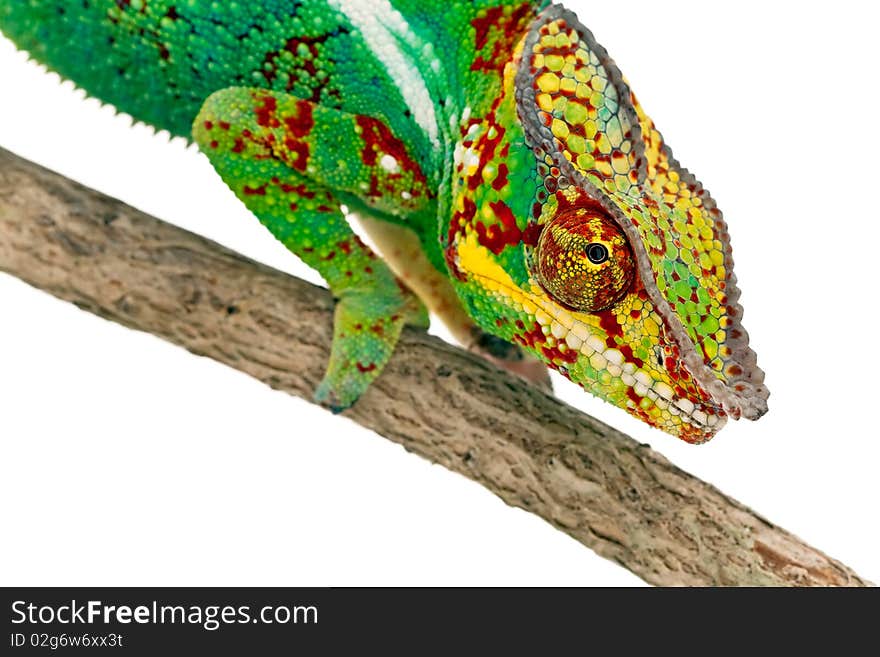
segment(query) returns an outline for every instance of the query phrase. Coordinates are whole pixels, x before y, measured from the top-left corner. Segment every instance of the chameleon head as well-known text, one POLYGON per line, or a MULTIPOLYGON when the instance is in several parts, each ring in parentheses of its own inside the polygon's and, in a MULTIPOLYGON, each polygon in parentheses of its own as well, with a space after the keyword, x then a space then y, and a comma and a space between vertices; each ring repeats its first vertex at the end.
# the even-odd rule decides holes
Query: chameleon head
POLYGON ((458 290, 474 316, 491 332, 521 345, 584 388, 650 424, 694 443, 710 439, 730 417, 756 419, 766 412, 768 392, 743 328, 726 224, 708 193, 686 170, 680 167, 605 51, 571 13, 554 4, 537 18, 505 73, 505 94, 485 120, 474 119, 458 153, 459 191, 447 248, 447 261, 461 283, 458 290))

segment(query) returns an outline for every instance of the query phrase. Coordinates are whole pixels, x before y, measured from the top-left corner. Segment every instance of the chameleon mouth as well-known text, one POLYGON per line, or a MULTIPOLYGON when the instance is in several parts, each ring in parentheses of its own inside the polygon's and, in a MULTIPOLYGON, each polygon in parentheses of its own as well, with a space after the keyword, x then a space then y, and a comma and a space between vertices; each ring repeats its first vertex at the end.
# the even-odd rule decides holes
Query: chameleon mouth
MULTIPOLYGON (((588 360, 596 370, 605 371, 618 378, 638 395, 649 399, 660 409, 694 427, 708 439, 726 424, 727 415, 720 404, 711 404, 676 395, 672 387, 663 381, 656 380, 633 363, 626 360, 622 352, 617 349, 607 347, 604 341, 591 331, 588 325, 580 321, 568 311, 536 294, 531 294, 478 271, 469 271, 470 275, 489 291, 506 297, 528 314, 554 338, 560 351, 575 351, 588 360)), ((567 372, 563 368, 562 373, 567 376, 567 372)))
POLYGON ((662 381, 655 380, 643 370, 637 368, 635 364, 627 361, 619 350, 606 347, 603 341, 594 334, 590 333, 587 326, 564 312, 558 312, 553 318, 541 309, 535 315, 536 320, 540 325, 549 327, 551 333, 557 340, 586 357, 597 370, 606 370, 613 376, 619 377, 622 382, 633 390, 637 395, 651 399, 662 410, 667 410, 672 416, 679 416, 699 429, 706 430, 714 434, 726 423, 726 415, 720 405, 711 405, 704 402, 695 402, 690 399, 676 395, 672 387, 662 381), (567 326, 565 320, 571 320, 571 324, 567 326))
POLYGON ((663 381, 656 380, 633 363, 625 360, 624 355, 617 349, 607 347, 602 339, 590 332, 588 326, 579 321, 561 308, 549 307, 540 299, 533 299, 539 306, 534 318, 540 325, 548 327, 551 335, 590 360, 592 366, 599 370, 606 370, 613 376, 618 377, 639 396, 649 398, 662 410, 667 410, 672 416, 679 416, 698 428, 710 431, 714 434, 726 423, 726 417, 720 405, 711 405, 676 395, 672 387, 663 381))

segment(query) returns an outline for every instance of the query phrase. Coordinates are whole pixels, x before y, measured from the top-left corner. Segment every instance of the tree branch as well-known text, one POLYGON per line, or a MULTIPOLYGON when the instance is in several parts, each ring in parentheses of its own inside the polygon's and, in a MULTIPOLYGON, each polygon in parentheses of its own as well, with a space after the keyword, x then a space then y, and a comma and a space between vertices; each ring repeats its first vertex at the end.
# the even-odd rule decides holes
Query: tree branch
MULTIPOLYGON (((535 513, 602 556, 620 564, 648 582, 663 585, 870 585, 846 566, 830 558, 695 477, 681 471, 653 450, 455 347, 408 328, 388 368, 345 416, 416 453, 479 482, 509 504, 535 513)), ((0 149, 0 269, 79 307, 129 327, 148 332, 247 373, 272 387, 309 400, 326 364, 330 345, 333 302, 329 292, 244 258, 208 240, 158 220, 0 149)))

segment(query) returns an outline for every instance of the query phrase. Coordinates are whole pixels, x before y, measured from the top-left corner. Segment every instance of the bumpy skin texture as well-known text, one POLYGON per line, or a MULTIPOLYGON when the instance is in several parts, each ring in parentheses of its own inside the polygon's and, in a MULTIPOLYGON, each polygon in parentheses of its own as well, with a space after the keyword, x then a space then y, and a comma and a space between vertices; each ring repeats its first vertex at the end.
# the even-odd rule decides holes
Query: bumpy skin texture
MULTIPOLYGON (((199 0, 80 0, 65 2, 0 0, 0 29, 31 56, 137 119, 196 141, 226 183, 273 234, 323 276, 338 299, 333 354, 317 398, 336 410, 351 405, 387 363, 404 322, 426 323, 425 309, 411 288, 462 335, 477 335, 475 342, 515 361, 517 350, 497 349, 498 338, 518 346, 600 397, 689 442, 705 442, 731 417, 756 419, 766 411, 767 391, 744 332, 726 225, 708 193, 676 161, 603 48, 570 12, 544 1, 282 0, 246 3, 199 0), (358 238, 346 221, 345 209, 376 222, 390 222, 415 232, 425 257, 383 261, 358 238)), ((401 232, 375 230, 381 249, 401 253, 413 245, 401 232)))

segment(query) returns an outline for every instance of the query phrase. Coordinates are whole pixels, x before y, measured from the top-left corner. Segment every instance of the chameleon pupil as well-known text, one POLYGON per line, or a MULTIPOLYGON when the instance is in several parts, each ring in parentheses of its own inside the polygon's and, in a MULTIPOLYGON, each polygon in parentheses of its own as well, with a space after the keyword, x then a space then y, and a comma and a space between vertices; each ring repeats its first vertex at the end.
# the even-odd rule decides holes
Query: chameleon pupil
POLYGON ((589 260, 594 264, 600 264, 604 262, 608 259, 608 250, 604 245, 597 243, 593 243, 587 246, 586 254, 589 260))

